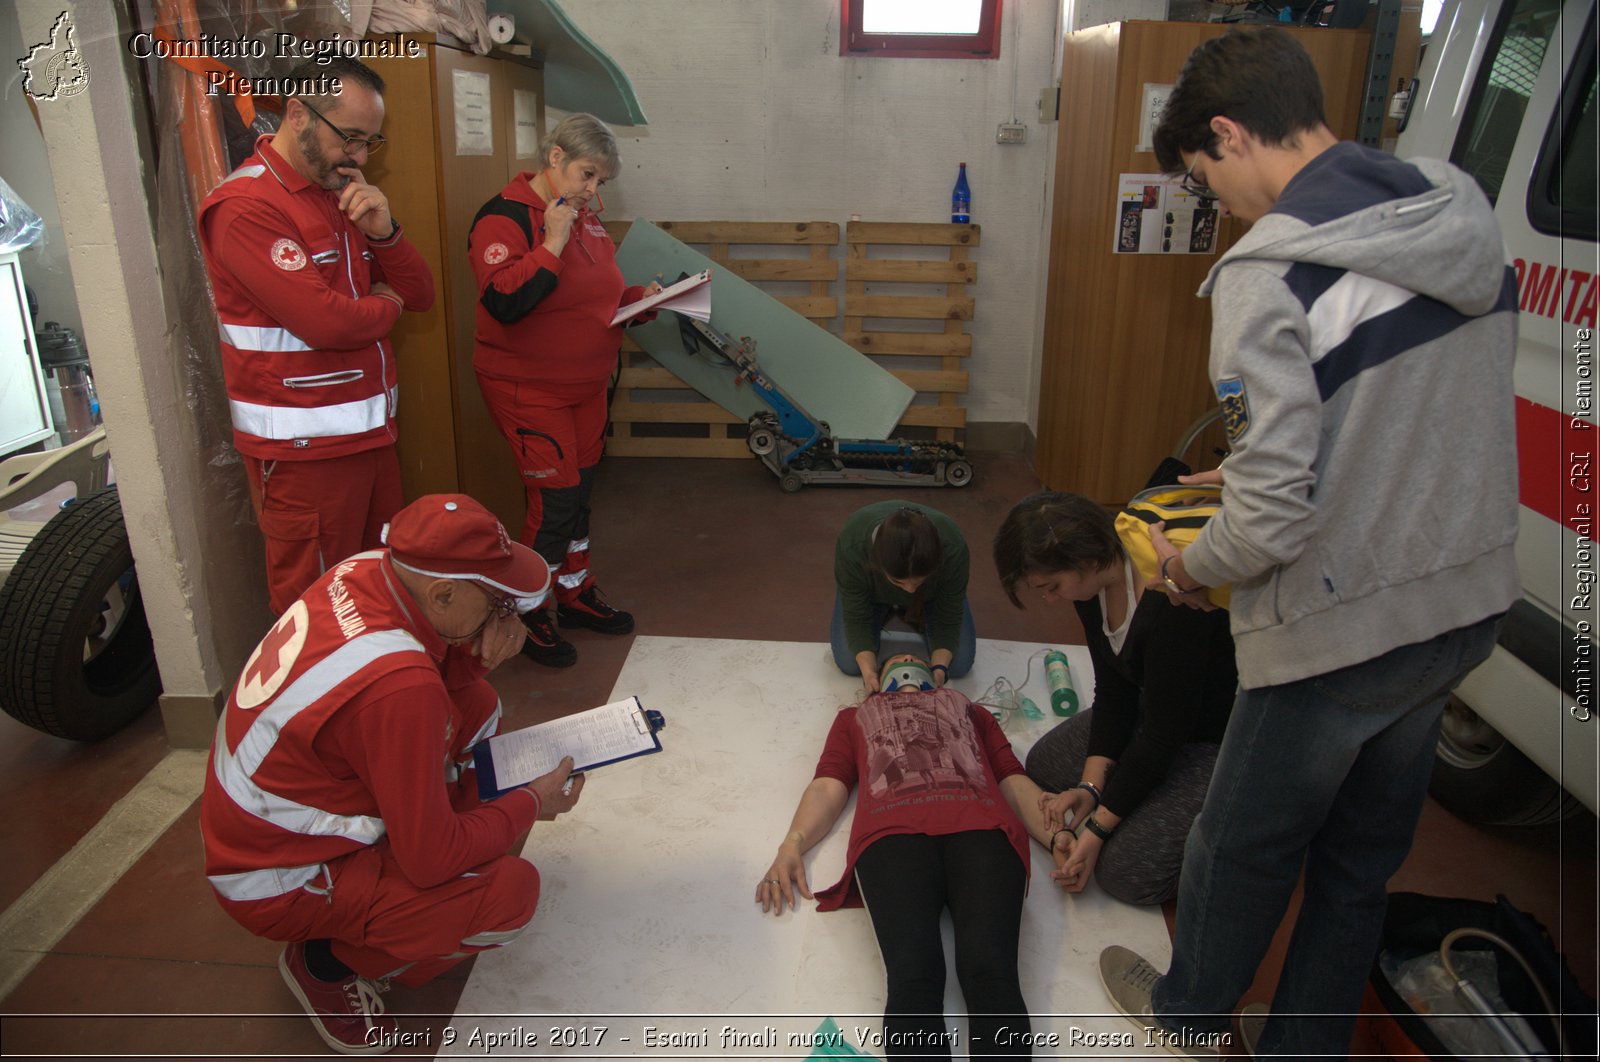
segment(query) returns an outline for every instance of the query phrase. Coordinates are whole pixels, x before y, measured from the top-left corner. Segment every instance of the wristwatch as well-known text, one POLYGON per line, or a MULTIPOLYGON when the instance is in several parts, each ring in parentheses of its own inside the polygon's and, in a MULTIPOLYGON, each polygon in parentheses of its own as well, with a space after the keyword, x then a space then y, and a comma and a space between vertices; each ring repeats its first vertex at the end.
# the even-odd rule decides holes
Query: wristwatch
POLYGON ((1178 554, 1174 554, 1163 559, 1160 566, 1159 575, 1165 584, 1171 592, 1180 596, 1195 593, 1203 588, 1199 586, 1187 589, 1181 587, 1168 575, 1168 567, 1171 561, 1176 558, 1178 554))
POLYGON ((1105 842, 1110 840, 1114 831, 1099 824, 1092 813, 1083 821, 1083 827, 1105 842))

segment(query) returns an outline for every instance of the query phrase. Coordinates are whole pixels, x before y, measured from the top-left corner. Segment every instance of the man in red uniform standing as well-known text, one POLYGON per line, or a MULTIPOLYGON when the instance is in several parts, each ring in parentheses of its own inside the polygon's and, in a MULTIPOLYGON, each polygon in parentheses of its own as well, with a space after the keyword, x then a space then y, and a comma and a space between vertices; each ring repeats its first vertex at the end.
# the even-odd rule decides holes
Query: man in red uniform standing
POLYGON ((392 217, 385 194, 366 180, 360 167, 383 145, 384 81, 358 60, 339 57, 322 67, 308 61, 289 74, 297 80, 325 77, 333 87, 327 96, 289 96, 279 131, 259 138, 254 153, 206 198, 200 209, 198 228, 220 325, 222 359, 236 446, 243 457, 253 503, 265 540, 270 605, 279 614, 332 563, 377 543, 379 530, 403 502, 394 442, 398 374, 389 334, 403 310, 426 311, 434 301, 433 274, 392 217))
POLYGON ((424 983, 467 956, 514 940, 529 925, 539 897, 539 872, 510 850, 537 819, 550 820, 575 806, 584 784, 568 757, 554 771, 484 804, 478 797, 472 750, 499 729, 501 705, 485 673, 519 652, 526 635, 518 614, 543 604, 551 586, 548 567, 534 551, 510 540, 501 523, 465 495, 429 495, 404 508, 384 531, 388 548, 360 553, 336 565, 290 605, 250 657, 220 719, 200 810, 207 876, 225 910, 253 934, 288 943, 279 960, 280 972, 326 1042, 340 1053, 380 1053, 394 1046, 396 1026, 378 995, 389 977, 411 986, 424 983))

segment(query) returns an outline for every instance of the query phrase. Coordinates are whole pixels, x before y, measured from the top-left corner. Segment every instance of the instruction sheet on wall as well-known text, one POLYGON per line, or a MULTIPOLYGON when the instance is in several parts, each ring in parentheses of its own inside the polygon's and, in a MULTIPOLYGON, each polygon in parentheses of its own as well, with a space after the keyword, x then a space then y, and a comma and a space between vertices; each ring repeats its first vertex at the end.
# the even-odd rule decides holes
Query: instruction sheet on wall
POLYGON ((455 69, 452 73, 455 132, 455 152, 457 156, 489 156, 494 153, 491 93, 491 80, 489 74, 455 69))
POLYGON ((1211 254, 1216 252, 1219 212, 1216 202, 1197 197, 1163 174, 1120 174, 1118 184, 1116 224, 1113 252, 1123 254, 1211 254))

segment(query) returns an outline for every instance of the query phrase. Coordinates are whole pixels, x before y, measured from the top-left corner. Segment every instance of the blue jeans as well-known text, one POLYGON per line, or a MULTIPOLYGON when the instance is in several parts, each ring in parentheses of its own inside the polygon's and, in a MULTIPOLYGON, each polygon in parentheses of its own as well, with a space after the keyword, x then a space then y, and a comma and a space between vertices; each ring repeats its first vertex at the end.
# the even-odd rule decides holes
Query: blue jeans
MULTIPOLYGON (((975 659, 976 651, 975 627, 970 601, 964 600, 964 614, 957 645, 947 671, 947 678, 957 678, 969 673, 975 659)), ((831 647, 836 664, 845 675, 860 675, 860 668, 845 640, 842 601, 836 593, 830 629, 831 647)), ((876 654, 881 651, 881 632, 891 613, 890 605, 873 602, 872 627, 875 633, 873 649, 876 654)), ((934 649, 923 631, 923 642, 930 657, 934 649)))
POLYGON ((1152 1009, 1166 1027, 1225 1032, 1232 1010, 1253 979, 1305 867, 1304 898, 1256 1057, 1298 1056, 1345 1059, 1387 908, 1386 884, 1410 850, 1430 776, 1443 706, 1454 685, 1492 651, 1501 618, 1497 616, 1346 668, 1292 683, 1240 692, 1218 756, 1210 789, 1187 843, 1180 880, 1171 969, 1152 990, 1152 1009))

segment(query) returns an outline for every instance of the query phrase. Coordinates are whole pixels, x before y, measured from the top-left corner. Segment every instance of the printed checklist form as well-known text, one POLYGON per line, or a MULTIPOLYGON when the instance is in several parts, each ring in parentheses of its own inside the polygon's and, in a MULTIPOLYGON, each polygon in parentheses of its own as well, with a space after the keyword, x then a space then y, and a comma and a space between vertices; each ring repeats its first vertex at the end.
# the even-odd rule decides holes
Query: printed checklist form
POLYGON ((488 739, 475 747, 474 758, 480 797, 485 801, 554 770, 565 756, 574 758, 573 774, 631 758, 663 751, 658 732, 666 724, 661 713, 645 709, 635 696, 606 705, 488 739))
POLYGON ((687 277, 653 295, 644 298, 620 308, 610 323, 614 326, 625 323, 648 311, 671 310, 702 321, 709 321, 711 313, 711 270, 706 270, 687 277))

